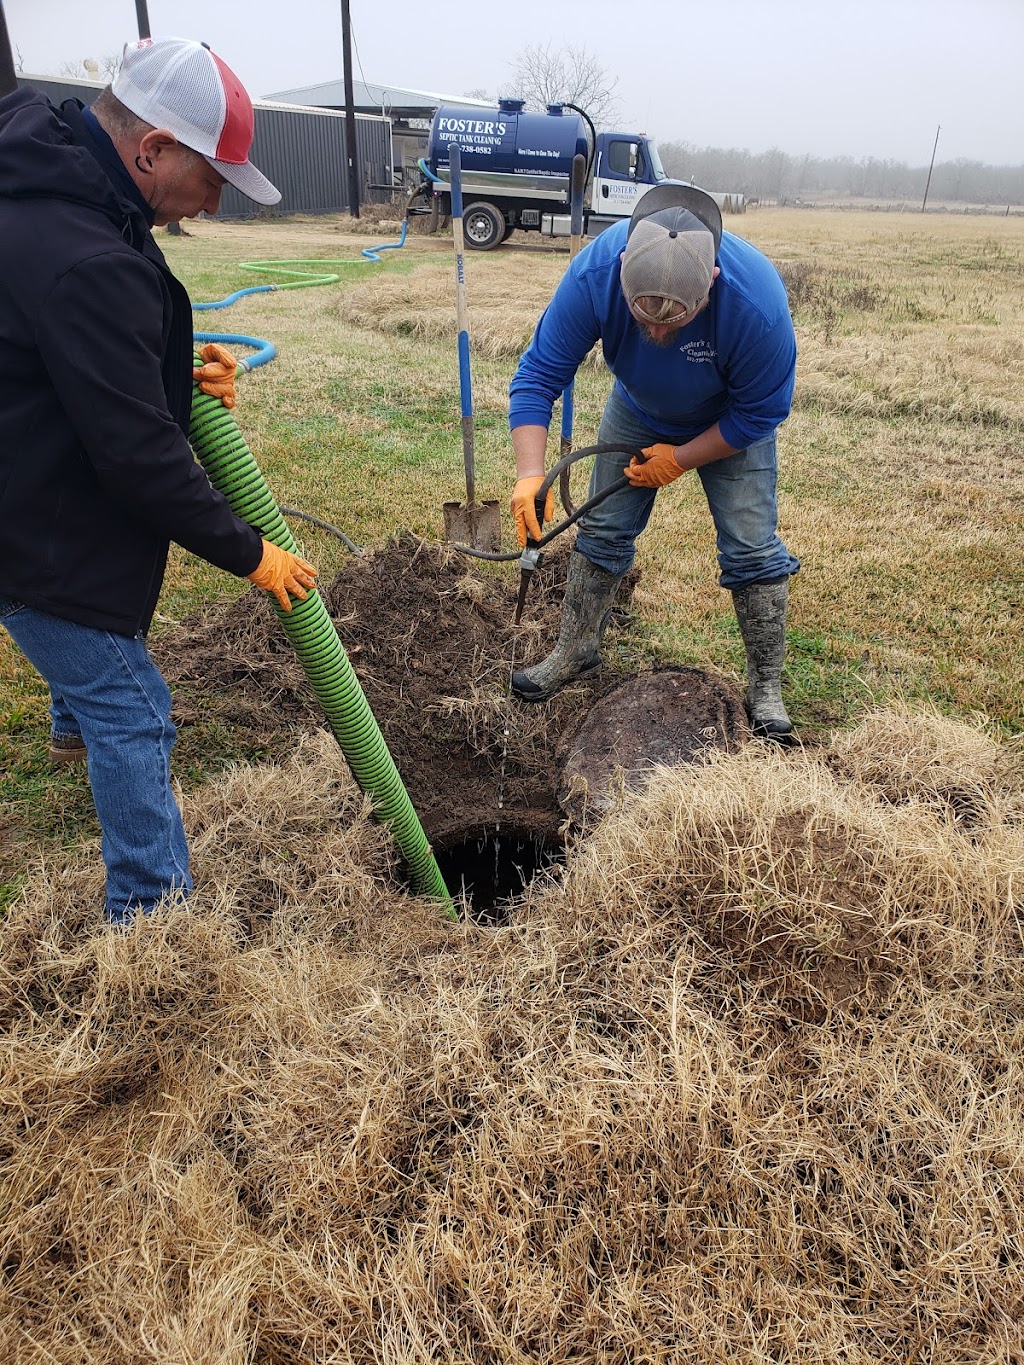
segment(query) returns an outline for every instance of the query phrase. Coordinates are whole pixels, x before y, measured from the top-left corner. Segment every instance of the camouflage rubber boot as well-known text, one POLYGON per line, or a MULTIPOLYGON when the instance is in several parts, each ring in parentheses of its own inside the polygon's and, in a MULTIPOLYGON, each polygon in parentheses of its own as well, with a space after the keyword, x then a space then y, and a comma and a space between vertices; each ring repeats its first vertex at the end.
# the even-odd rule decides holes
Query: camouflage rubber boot
POLYGON ((765 582, 758 582, 733 590, 732 596, 747 659, 747 688, 745 696, 746 707, 754 735, 784 742, 792 733, 793 727, 784 705, 781 692, 781 673, 785 652, 785 625, 788 594, 788 576, 765 582))
POLYGON ((575 678, 594 671, 601 666, 600 642, 622 575, 615 575, 596 565, 579 552, 572 551, 570 561, 558 640, 553 651, 540 663, 512 675, 511 688, 514 695, 522 701, 543 701, 551 697, 563 686, 575 678))

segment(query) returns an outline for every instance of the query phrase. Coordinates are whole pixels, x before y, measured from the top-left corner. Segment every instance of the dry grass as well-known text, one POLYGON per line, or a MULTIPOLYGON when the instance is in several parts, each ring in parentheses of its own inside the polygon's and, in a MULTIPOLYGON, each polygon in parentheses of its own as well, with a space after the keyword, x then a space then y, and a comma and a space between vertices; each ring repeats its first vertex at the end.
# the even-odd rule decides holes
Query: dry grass
MULTIPOLYGON (((339 313, 345 322, 390 336, 407 337, 454 347, 458 329, 453 304, 455 288, 453 268, 449 260, 438 260, 420 269, 411 277, 380 276, 347 292, 339 313)), ((530 340, 537 321, 566 267, 566 258, 553 253, 538 257, 529 275, 529 295, 509 291, 508 253, 474 258, 469 265, 472 281, 472 354, 486 360, 506 362, 510 372, 530 340)), ((600 348, 591 354, 591 364, 601 367, 600 348)))
POLYGON ((1018 760, 988 737, 939 718, 876 715, 825 756, 747 750, 704 767, 661 772, 572 852, 565 877, 536 884, 501 931, 452 926, 398 890, 386 845, 329 740, 308 741, 287 768, 240 770, 186 802, 200 885, 191 911, 158 915, 124 936, 92 931, 89 906, 99 889, 96 850, 40 869, 3 928, 0 981, 3 1041, 0 1355, 11 1362, 306 1365, 310 1362, 917 1362, 924 1365, 1012 1362, 1024 1353, 1024 1120, 1019 1002, 1024 980, 1018 897, 1024 861, 1018 760), (970 810, 929 799, 955 785, 973 794, 970 810))

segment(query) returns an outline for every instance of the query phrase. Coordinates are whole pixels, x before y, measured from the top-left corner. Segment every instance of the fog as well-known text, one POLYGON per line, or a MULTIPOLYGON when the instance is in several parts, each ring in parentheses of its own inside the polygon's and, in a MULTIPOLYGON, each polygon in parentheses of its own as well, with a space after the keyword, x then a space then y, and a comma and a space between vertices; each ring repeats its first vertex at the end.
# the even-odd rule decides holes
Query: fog
MULTIPOLYGON (((938 160, 973 159, 996 165, 1024 164, 1024 86, 1018 69, 1024 46, 1024 0, 870 0, 841 5, 822 0, 734 0, 721 6, 680 5, 677 0, 549 4, 540 0, 488 5, 400 0, 384 5, 350 0, 354 74, 369 81, 454 95, 482 89, 493 94, 509 83, 515 53, 533 44, 585 47, 615 83, 620 129, 648 132, 661 141, 825 157, 883 158, 927 166, 939 125, 938 160)), ((341 0, 250 0, 238 6, 212 6, 205 0, 148 0, 151 31, 202 38, 234 68, 255 96, 340 78, 342 71, 341 0)), ((106 58, 137 34, 134 0, 4 0, 12 42, 25 72, 57 73, 64 62, 106 58)))

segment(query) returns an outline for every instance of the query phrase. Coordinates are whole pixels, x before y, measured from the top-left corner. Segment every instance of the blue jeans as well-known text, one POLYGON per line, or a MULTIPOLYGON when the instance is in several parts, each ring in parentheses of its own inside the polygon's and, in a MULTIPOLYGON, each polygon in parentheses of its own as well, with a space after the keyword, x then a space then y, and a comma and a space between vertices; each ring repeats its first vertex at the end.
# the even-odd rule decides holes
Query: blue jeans
POLYGON ((169 758, 177 734, 170 717, 171 695, 141 636, 133 638, 87 627, 45 613, 0 595, 0 621, 51 689, 54 734, 81 734, 87 746, 89 779, 102 832, 102 851, 106 874, 106 914, 113 923, 124 923, 139 909, 148 913, 169 891, 187 895, 192 890, 188 850, 180 813, 171 787, 169 758))
POLYGON ((81 738, 81 728, 72 711, 60 692, 50 685, 51 699, 50 713, 51 717, 51 732, 54 737, 65 738, 81 738))
MULTIPOLYGON (((795 574, 801 566, 777 534, 777 443, 774 435, 696 471, 702 483, 716 531, 721 587, 729 589, 795 574)), ((579 521, 576 548, 590 560, 617 576, 628 572, 635 557, 635 538, 647 527, 657 490, 629 486, 607 498, 579 521)), ((598 430, 598 441, 640 448, 672 439, 645 425, 631 410, 613 386, 598 430)), ((595 456, 588 497, 593 495, 620 477, 628 460, 617 454, 595 456)))

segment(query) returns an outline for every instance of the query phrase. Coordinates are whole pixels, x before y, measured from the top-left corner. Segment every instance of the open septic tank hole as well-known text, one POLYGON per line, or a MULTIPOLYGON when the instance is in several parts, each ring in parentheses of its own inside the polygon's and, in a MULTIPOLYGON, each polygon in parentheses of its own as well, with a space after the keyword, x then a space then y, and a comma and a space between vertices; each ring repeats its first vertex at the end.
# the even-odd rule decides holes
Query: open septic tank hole
POLYGON ((565 861, 565 849, 559 835, 512 826, 477 825, 452 832, 434 848, 436 860, 449 890, 456 902, 474 922, 494 926, 507 922, 512 902, 521 895, 538 874, 565 861))

